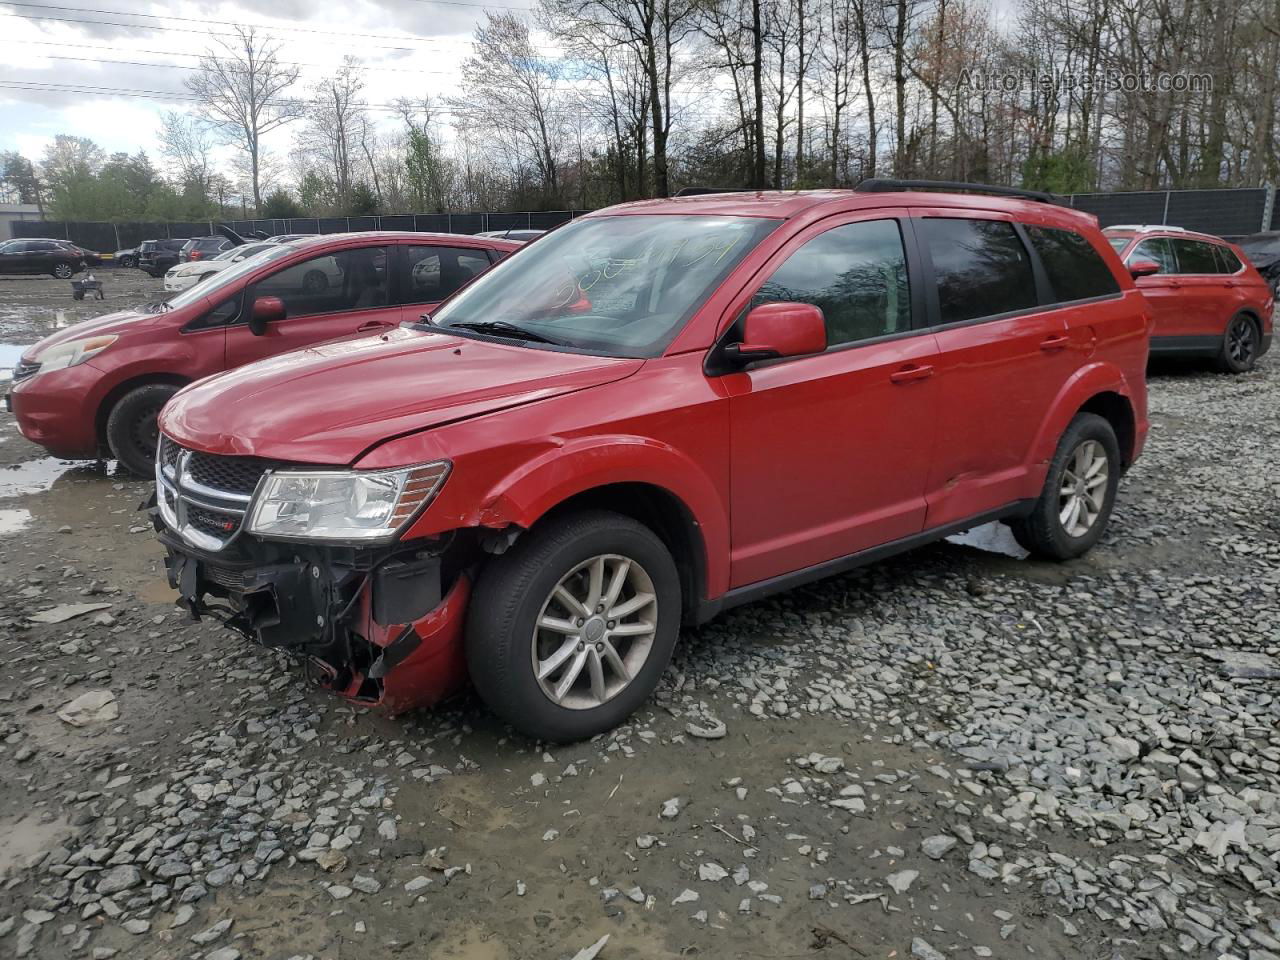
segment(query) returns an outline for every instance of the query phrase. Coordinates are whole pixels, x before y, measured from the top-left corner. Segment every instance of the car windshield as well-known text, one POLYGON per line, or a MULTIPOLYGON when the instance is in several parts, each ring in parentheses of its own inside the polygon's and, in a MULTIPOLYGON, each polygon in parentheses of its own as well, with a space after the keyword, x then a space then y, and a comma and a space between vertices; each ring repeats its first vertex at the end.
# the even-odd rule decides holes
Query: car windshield
POLYGON ((750 217, 627 215, 583 218, 553 232, 493 268, 452 298, 431 318, 435 324, 536 343, 543 342, 606 355, 641 357, 658 356, 712 291, 759 241, 779 224, 778 220, 750 217))
POLYGON ((1122 252, 1131 239, 1131 236, 1109 236, 1107 238, 1109 243, 1117 253, 1122 252))
POLYGON ((213 277, 177 295, 168 301, 170 308, 179 308, 208 297, 217 297, 223 289, 233 285, 246 273, 254 270, 263 264, 296 252, 296 248, 285 246, 274 246, 216 273, 213 277))

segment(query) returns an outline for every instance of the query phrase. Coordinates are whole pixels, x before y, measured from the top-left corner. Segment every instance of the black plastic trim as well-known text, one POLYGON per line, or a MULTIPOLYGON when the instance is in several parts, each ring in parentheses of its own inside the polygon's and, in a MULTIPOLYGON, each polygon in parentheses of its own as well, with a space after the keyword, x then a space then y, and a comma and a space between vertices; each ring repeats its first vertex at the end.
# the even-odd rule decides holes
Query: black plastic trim
POLYGON ((767 597, 773 594, 861 567, 986 523, 1008 518, 1028 515, 1034 507, 1035 499, 1014 501, 1002 507, 949 524, 804 568, 772 578, 732 589, 715 599, 701 601, 697 611, 697 623, 703 623, 726 610, 767 597))

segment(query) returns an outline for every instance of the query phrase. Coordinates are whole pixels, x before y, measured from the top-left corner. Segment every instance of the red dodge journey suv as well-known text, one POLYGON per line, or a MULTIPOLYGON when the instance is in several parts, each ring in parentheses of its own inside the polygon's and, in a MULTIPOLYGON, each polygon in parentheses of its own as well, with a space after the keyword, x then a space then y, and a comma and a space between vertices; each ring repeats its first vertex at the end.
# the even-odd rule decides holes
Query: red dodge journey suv
POLYGON ((1144 372, 1148 349, 1148 306, 1090 216, 1034 199, 905 191, 880 180, 855 191, 714 195, 634 203, 583 216, 512 255, 415 325, 290 353, 206 379, 179 392, 162 411, 154 514, 172 582, 193 614, 214 610, 257 641, 308 657, 328 686, 348 698, 397 711, 440 699, 469 675, 490 707, 526 734, 556 740, 588 737, 619 723, 647 699, 669 661, 681 623, 698 623, 729 607, 986 522, 1003 519, 1035 555, 1063 561, 1090 549, 1106 528, 1122 474, 1140 453, 1148 429, 1144 372))
POLYGON ((215 372, 329 339, 396 327, 404 316, 415 319, 521 243, 457 235, 379 232, 320 236, 274 246, 223 271, 166 301, 146 305, 67 327, 26 350, 14 371, 12 391, 6 399, 24 436, 61 457, 92 459, 109 452, 131 471, 149 477, 153 470, 156 442, 156 414, 179 387, 215 372))
POLYGON ((1178 227, 1134 225, 1107 227, 1104 234, 1135 276, 1137 285, 1150 304, 1154 324, 1151 340, 1151 354, 1213 358, 1225 372, 1240 373, 1250 370, 1271 345, 1273 320, 1273 290, 1237 247, 1217 237, 1191 232, 1178 227))

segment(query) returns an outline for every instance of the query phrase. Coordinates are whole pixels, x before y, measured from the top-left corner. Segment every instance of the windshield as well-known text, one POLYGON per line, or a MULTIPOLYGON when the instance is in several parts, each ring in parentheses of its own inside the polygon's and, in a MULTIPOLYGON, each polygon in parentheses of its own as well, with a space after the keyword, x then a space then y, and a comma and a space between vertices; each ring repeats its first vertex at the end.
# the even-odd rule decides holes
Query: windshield
POLYGON ((755 245, 781 221, 762 218, 658 215, 586 217, 550 233, 477 279, 432 316, 433 322, 444 327, 475 327, 477 331, 519 340, 543 341, 584 351, 631 357, 658 356, 703 301, 755 245))
POLYGON ((180 308, 208 297, 216 297, 223 289, 233 285, 246 273, 254 270, 263 264, 286 256, 297 251, 294 247, 283 245, 270 248, 218 272, 212 277, 180 293, 167 302, 171 308, 180 308))
POLYGON ((1108 236, 1107 239, 1110 244, 1117 253, 1122 252, 1131 239, 1131 236, 1108 236))

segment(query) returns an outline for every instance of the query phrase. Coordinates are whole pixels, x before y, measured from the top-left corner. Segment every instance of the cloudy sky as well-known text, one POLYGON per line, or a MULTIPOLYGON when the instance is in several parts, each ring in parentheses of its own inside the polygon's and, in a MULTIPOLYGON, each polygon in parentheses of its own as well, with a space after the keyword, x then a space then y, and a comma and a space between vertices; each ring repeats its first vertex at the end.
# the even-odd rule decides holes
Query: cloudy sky
MULTIPOLYGON (((456 92, 459 62, 470 53, 470 36, 486 11, 528 10, 532 0, 343 0, 339 3, 317 3, 312 0, 272 0, 268 3, 221 2, 161 3, 131 0, 62 0, 67 6, 33 0, 0 3, 0 61, 7 65, 0 77, 0 149, 16 149, 36 159, 56 133, 91 137, 108 151, 145 149, 155 158, 159 113, 167 109, 191 110, 183 80, 214 41, 210 33, 228 33, 236 23, 253 24, 282 43, 281 59, 301 65, 299 92, 333 70, 347 53, 359 57, 368 68, 366 94, 370 105, 388 104, 398 96, 447 96, 456 92)), ((292 135, 285 130, 271 147, 282 151, 292 135)), ((375 112, 390 123, 390 112, 375 112)))

